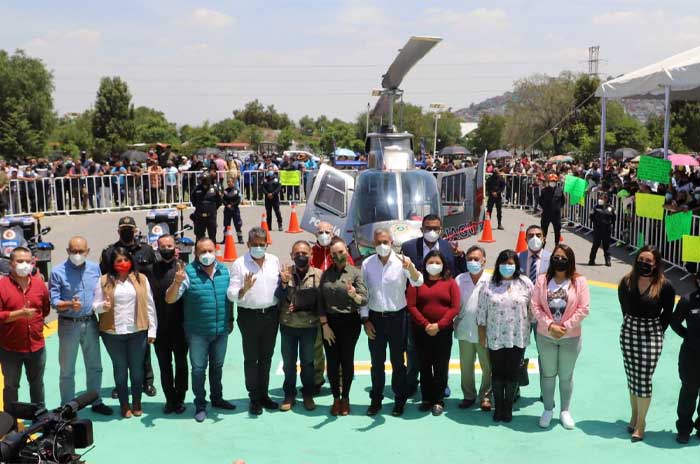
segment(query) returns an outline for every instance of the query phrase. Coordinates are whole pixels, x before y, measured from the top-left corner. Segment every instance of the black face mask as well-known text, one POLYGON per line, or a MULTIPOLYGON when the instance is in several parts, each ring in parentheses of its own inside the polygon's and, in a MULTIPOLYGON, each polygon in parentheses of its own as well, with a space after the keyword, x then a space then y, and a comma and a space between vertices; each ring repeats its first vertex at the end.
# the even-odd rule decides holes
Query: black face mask
POLYGON ((159 249, 159 253, 161 257, 164 261, 169 261, 173 259, 175 255, 175 249, 159 249))
POLYGON ((125 243, 129 243, 133 241, 135 236, 135 231, 131 228, 125 228, 121 230, 120 229, 119 234, 120 240, 125 243))
POLYGON ((637 261, 635 264, 637 271, 637 273, 641 276, 645 277, 649 277, 652 275, 654 267, 651 264, 644 262, 637 261))
POLYGON ((552 265, 555 271, 567 271, 569 262, 568 258, 561 258, 557 257, 552 259, 552 265))
POLYGON ((295 266, 299 269, 305 269, 308 267, 309 261, 309 256, 305 255, 299 255, 294 257, 294 262, 295 266))

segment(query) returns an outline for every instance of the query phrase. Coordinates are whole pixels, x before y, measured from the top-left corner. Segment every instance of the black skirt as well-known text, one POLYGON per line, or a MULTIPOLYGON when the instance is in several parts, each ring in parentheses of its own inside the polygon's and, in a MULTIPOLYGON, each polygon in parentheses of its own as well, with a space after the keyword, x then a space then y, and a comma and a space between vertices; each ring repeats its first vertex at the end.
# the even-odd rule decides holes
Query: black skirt
POLYGON ((646 398, 651 397, 652 389, 652 378, 662 351, 664 334, 660 318, 641 318, 625 315, 620 334, 620 343, 629 390, 633 395, 646 398))

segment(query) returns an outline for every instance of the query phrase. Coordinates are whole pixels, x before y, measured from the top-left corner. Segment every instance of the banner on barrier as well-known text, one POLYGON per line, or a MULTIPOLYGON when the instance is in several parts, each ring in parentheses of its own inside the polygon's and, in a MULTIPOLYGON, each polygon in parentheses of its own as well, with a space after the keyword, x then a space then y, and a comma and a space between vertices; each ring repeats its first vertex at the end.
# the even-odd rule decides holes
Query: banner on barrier
POLYGON ((671 214, 667 213, 665 219, 665 226, 666 236, 668 241, 673 241, 681 239, 685 235, 690 235, 691 231, 692 216, 692 212, 687 211, 685 212, 680 212, 671 214))
POLYGON ((664 211, 663 206, 665 199, 665 197, 661 195, 648 194, 644 193, 638 193, 635 195, 636 209, 636 215, 639 217, 654 219, 659 220, 663 220, 664 216, 664 211))
POLYGON ((687 262, 691 262, 700 263, 700 237, 698 236, 683 235, 682 240, 682 261, 687 262))
POLYGON ((280 182, 282 186, 300 186, 301 180, 300 171, 296 170, 292 171, 286 171, 282 170, 284 171, 279 171, 280 177, 280 182))

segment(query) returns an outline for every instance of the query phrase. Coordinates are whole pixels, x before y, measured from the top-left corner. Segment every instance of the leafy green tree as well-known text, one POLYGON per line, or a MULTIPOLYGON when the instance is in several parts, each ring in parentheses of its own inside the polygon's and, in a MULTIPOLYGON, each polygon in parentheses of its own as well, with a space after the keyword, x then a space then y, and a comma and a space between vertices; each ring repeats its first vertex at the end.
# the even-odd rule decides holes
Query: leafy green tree
POLYGON ((163 112, 146 107, 141 106, 134 110, 134 136, 133 141, 136 142, 150 143, 163 142, 172 144, 178 141, 176 124, 168 122, 163 112))
POLYGON ((467 147, 474 153, 479 155, 486 151, 491 151, 502 146, 503 137, 506 121, 505 116, 495 115, 491 115, 485 114, 481 119, 477 128, 467 136, 467 147))
POLYGON ((700 103, 692 102, 682 102, 673 102, 671 106, 672 116, 672 125, 681 127, 683 131, 681 138, 684 146, 690 149, 686 151, 700 152, 700 103))
POLYGON ((119 77, 102 77, 94 108, 92 130, 96 142, 95 151, 118 152, 124 150, 130 141, 134 140, 134 110, 131 104, 131 96, 127 83, 119 77))
POLYGON ((278 147, 281 151, 289 149, 292 143, 297 137, 297 130, 291 127, 287 127, 282 129, 278 137, 277 142, 278 147))
POLYGON ((620 148, 624 148, 628 147, 633 148, 641 152, 645 151, 649 141, 648 132, 642 123, 633 117, 625 115, 625 116, 610 132, 615 134, 615 144, 609 148, 613 150, 620 148))
POLYGON ((212 133, 222 142, 234 142, 239 138, 246 127, 245 123, 239 120, 231 118, 226 118, 212 125, 211 128, 212 133))
POLYGON ((248 126, 253 125, 265 128, 276 129, 281 129, 293 125, 287 114, 278 112, 273 105, 265 106, 257 99, 247 103, 242 110, 233 110, 234 118, 242 122, 248 126))
POLYGON ((89 153, 94 153, 95 143, 92 133, 92 121, 93 115, 91 109, 79 114, 74 113, 65 115, 58 119, 54 128, 49 138, 50 143, 59 145, 61 151, 75 157, 81 150, 85 150, 89 153))

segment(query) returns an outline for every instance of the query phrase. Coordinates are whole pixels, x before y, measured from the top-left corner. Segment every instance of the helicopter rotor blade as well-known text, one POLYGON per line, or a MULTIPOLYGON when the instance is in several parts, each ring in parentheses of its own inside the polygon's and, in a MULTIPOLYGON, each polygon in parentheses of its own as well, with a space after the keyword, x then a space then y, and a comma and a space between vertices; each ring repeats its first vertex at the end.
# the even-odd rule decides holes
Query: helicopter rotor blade
POLYGON ((419 61, 435 46, 443 39, 439 37, 420 37, 414 36, 406 43, 388 69, 387 73, 383 75, 382 84, 383 89, 397 89, 405 76, 415 64, 419 61))

